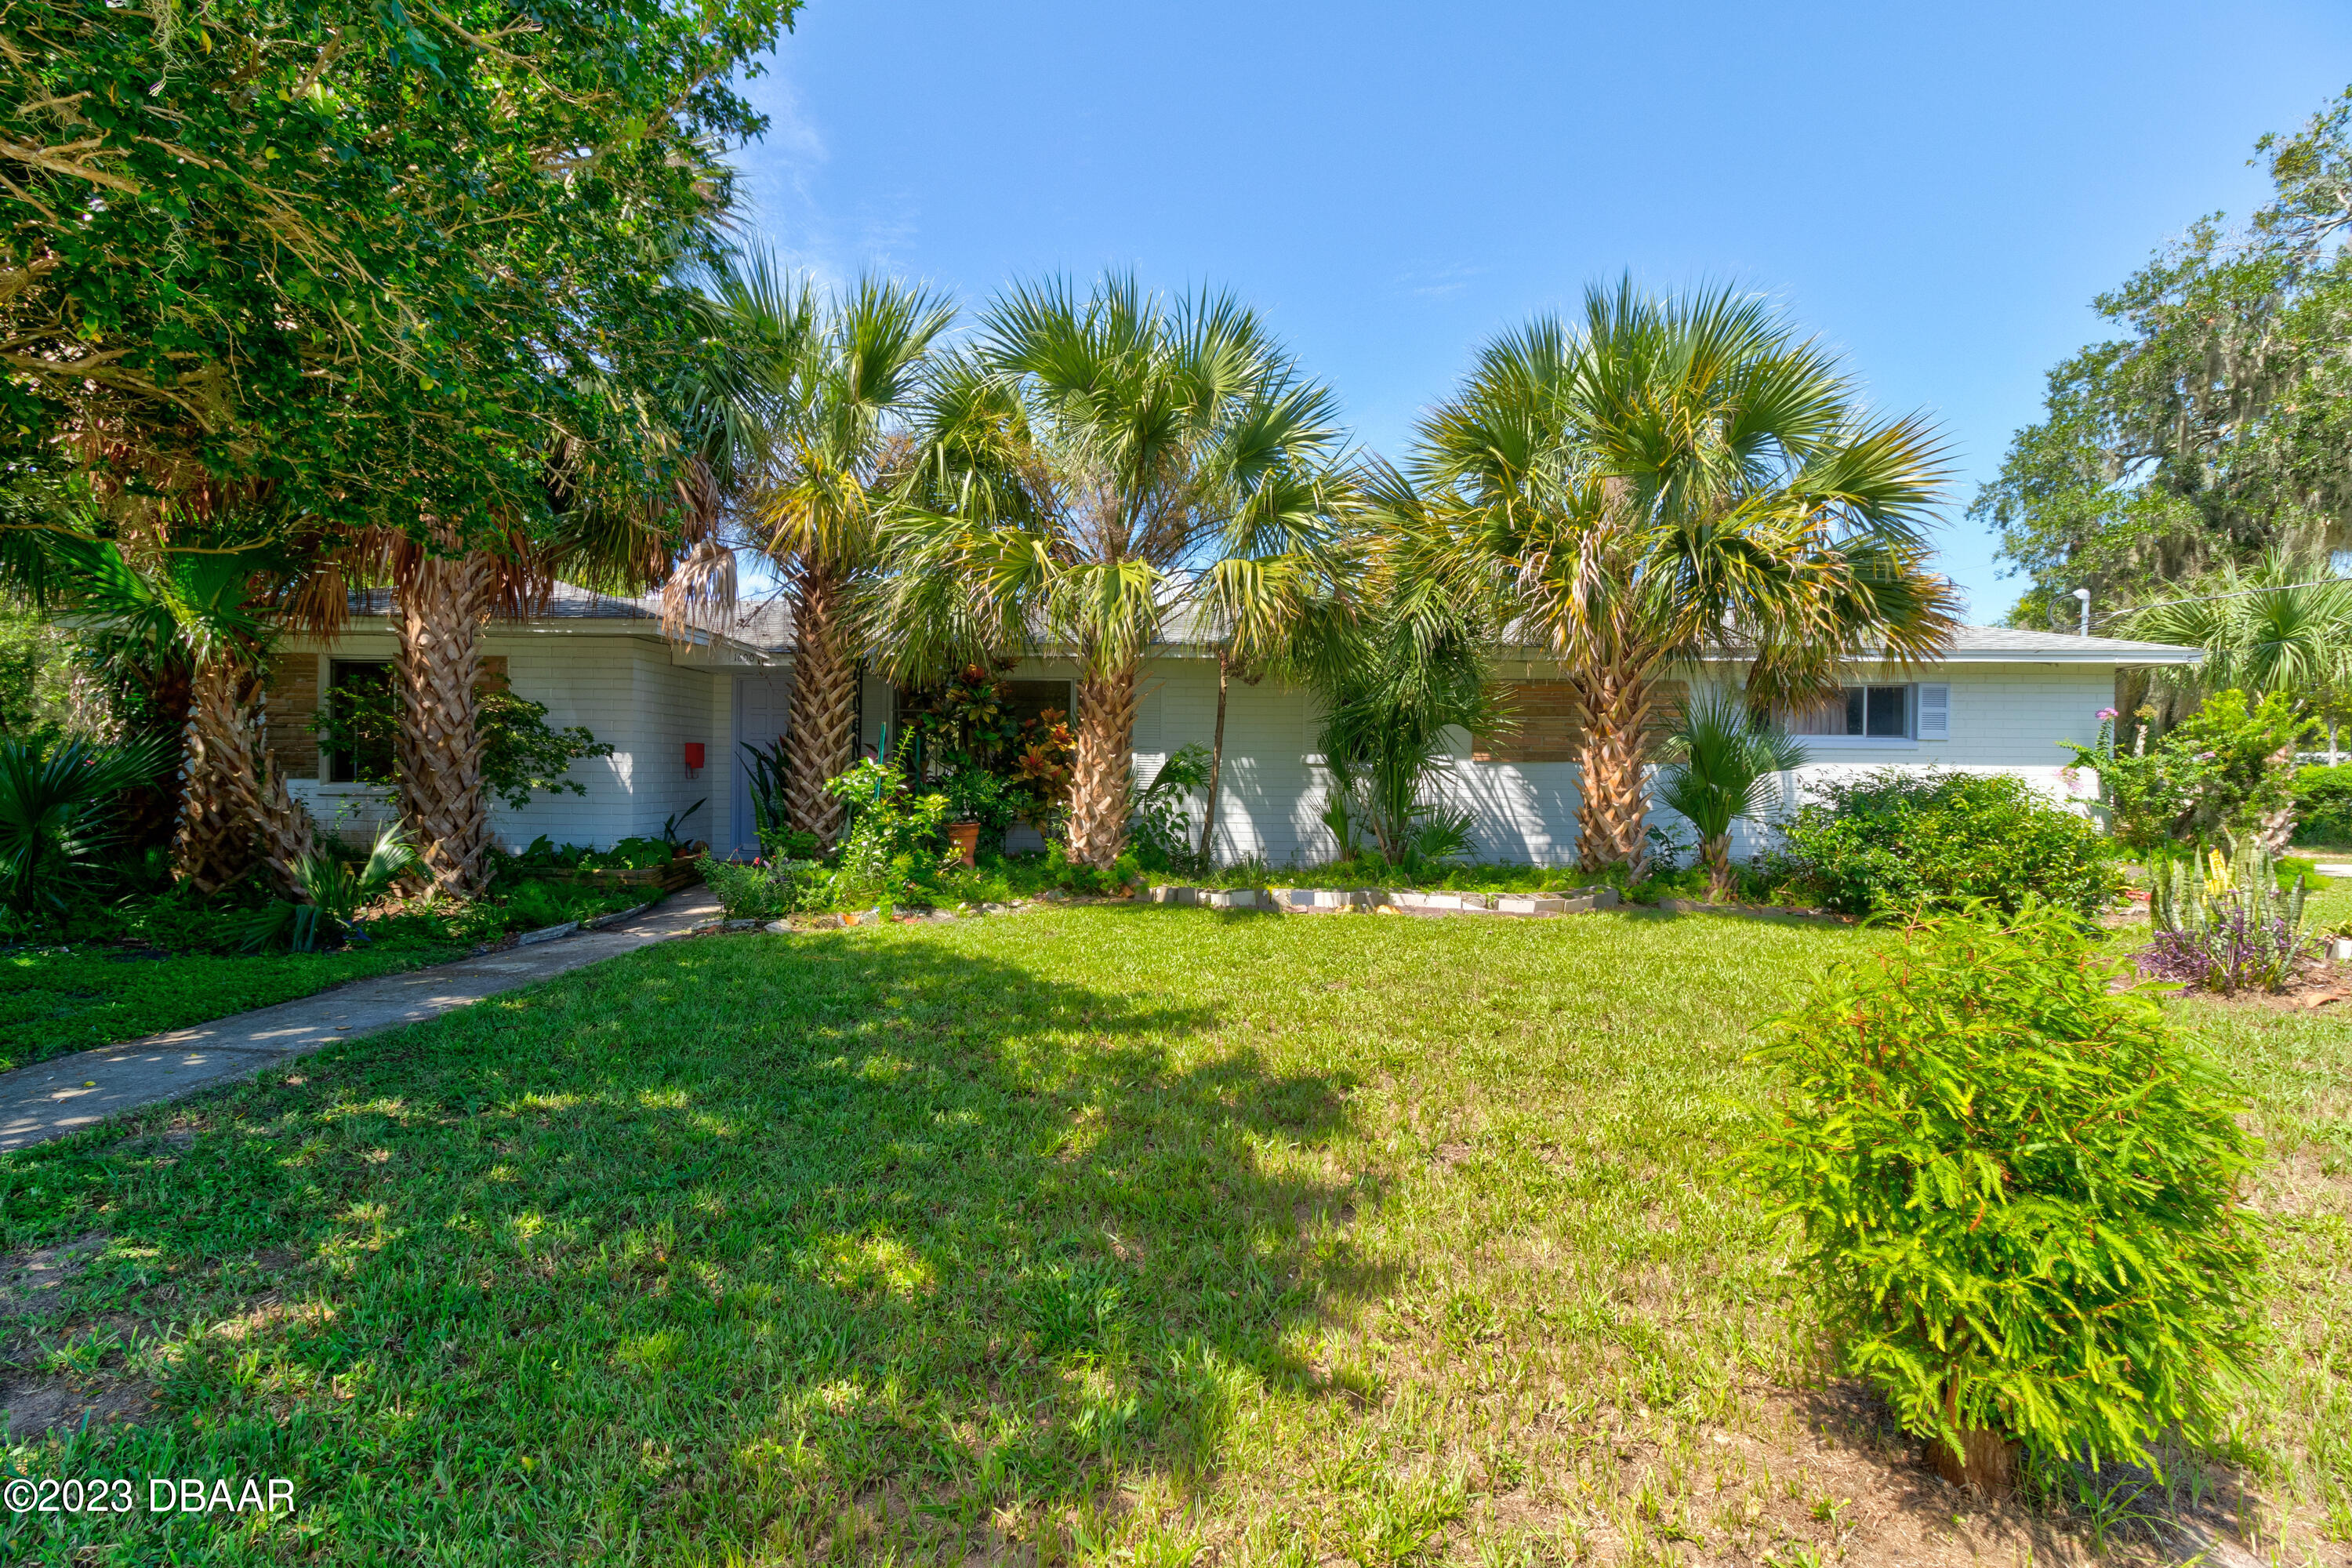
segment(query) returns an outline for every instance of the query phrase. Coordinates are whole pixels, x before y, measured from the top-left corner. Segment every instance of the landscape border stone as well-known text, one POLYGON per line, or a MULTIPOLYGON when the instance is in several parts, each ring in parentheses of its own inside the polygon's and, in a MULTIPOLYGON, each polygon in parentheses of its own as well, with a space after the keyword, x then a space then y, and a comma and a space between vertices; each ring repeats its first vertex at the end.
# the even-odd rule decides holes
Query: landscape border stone
POLYGON ((1265 889, 1211 889, 1165 883, 1147 888, 1142 895, 1148 902, 1178 907, 1204 907, 1221 910, 1258 910, 1293 913, 1338 913, 1359 910, 1381 910, 1423 916, 1446 916, 1473 913, 1527 918, 1545 918, 1617 907, 1621 900, 1617 889, 1603 887, 1556 894, 1487 894, 1475 891, 1282 887, 1265 889))

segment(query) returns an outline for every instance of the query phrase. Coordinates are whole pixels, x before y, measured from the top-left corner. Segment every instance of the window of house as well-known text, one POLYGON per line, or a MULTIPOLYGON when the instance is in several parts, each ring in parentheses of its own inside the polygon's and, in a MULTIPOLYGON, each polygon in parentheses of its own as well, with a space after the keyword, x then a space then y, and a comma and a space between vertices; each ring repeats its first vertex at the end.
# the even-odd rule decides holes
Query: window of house
POLYGON ((1907 684, 1845 687, 1840 697, 1816 707, 1786 715, 1786 728, 1795 736, 1897 739, 1913 738, 1915 731, 1915 688, 1907 684))
MULTIPOLYGON (((332 660, 328 700, 347 711, 353 707, 389 717, 395 694, 393 686, 393 666, 390 661, 332 660)), ((339 747, 327 754, 327 777, 330 784, 391 784, 395 778, 393 727, 386 723, 367 726, 373 732, 358 747, 339 747)))
POLYGON ((1024 722, 1049 710, 1058 711, 1066 721, 1074 710, 1073 683, 1066 679, 1019 679, 1006 681, 1005 710, 1015 720, 1024 722))

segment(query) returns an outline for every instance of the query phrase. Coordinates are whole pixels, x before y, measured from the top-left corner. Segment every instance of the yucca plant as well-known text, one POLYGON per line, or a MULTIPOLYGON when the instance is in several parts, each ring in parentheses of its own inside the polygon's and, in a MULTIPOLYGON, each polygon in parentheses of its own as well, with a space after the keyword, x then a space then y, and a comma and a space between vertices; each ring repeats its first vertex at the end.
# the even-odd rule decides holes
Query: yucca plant
POLYGON ((2311 944, 2305 929, 2305 882, 2300 876, 2282 890, 2275 860, 2259 834, 2242 835, 2230 855, 2210 842, 2162 849, 2150 858, 2151 913, 2156 940, 2137 960, 2142 973, 2228 994, 2249 988, 2280 991, 2311 944))
POLYGON ((1657 801, 1687 819, 1699 838, 1699 856, 1708 873, 1711 901, 1726 900, 1733 887, 1728 842, 1734 823, 1744 818, 1761 818, 1772 805, 1770 784, 1774 775, 1802 766, 1807 757, 1802 746, 1777 726, 1754 717, 1736 694, 1719 692, 1685 706, 1664 749, 1669 764, 1659 783, 1657 801))
POLYGON ((364 864, 359 869, 324 851, 313 850, 298 863, 297 883, 305 901, 275 900, 257 916, 244 945, 256 951, 283 939, 290 952, 319 952, 342 944, 355 933, 358 910, 392 890, 400 879, 421 867, 422 859, 396 825, 387 825, 379 834, 364 864))
POLYGON ((29 914, 44 907, 62 917, 68 907, 63 893, 73 885, 68 874, 96 858, 116 841, 116 825, 108 816, 109 805, 122 791, 152 779, 171 764, 169 742, 156 740, 116 749, 70 740, 51 747, 26 741, 0 741, 0 900, 15 914, 29 914))
POLYGON ((746 757, 750 803, 753 813, 756 839, 764 857, 787 858, 814 850, 818 844, 814 835, 792 827, 789 794, 790 753, 786 741, 780 737, 761 746, 741 742, 746 757))

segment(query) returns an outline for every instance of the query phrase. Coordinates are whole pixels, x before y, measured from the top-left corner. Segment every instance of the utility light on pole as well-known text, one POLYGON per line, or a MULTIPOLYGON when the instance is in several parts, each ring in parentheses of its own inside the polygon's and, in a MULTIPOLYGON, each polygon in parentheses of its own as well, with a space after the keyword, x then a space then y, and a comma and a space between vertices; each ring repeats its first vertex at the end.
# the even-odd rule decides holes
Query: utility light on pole
POLYGON ((2079 587, 2072 592, 2072 595, 2079 601, 2079 636, 2085 637, 2090 637, 2091 609, 2091 591, 2086 587, 2079 587))

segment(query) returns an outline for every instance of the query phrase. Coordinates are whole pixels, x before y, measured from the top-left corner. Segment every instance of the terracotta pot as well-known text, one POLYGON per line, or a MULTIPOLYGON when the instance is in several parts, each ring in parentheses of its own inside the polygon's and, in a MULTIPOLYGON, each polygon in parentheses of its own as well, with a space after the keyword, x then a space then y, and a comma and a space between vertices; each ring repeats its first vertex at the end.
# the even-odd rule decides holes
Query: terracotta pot
POLYGON ((958 822, 948 825, 947 831, 951 847, 967 867, 975 867, 980 825, 976 822, 958 822))

